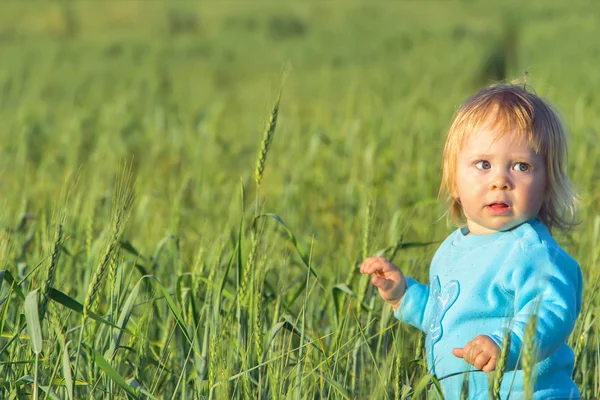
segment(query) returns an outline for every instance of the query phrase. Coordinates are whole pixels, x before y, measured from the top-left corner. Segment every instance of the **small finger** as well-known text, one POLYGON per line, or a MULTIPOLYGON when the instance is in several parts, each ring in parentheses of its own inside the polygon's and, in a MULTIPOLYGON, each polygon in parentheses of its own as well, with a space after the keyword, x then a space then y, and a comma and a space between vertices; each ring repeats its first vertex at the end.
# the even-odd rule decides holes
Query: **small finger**
POLYGON ((366 258, 362 263, 360 267, 360 272, 362 273, 366 273, 370 274, 372 269, 372 265, 374 260, 371 258, 366 258))
POLYGON ((463 357, 461 357, 467 361, 469 360, 472 348, 472 344, 471 342, 467 342, 464 346, 462 350, 463 350, 463 357))
POLYGON ((384 269, 386 260, 381 257, 370 257, 365 259, 360 268, 360 272, 363 273, 370 274, 379 272, 384 269))
POLYGON ((452 353, 455 357, 462 358, 464 357, 464 349, 462 348, 454 348, 452 351, 452 353))
POLYGON ((490 372, 495 370, 496 366, 496 359, 495 357, 491 357, 487 364, 482 367, 481 370, 485 372, 490 372))
POLYGON ((487 354, 483 352, 482 352, 477 355, 473 361, 472 365, 479 370, 483 370, 483 367, 487 365, 491 357, 487 354))
POLYGON ((479 348, 471 345, 471 346, 467 345, 466 347, 465 345, 465 354, 464 358, 469 364, 474 365, 474 363, 477 358, 482 352, 483 351, 479 348), (468 350, 467 346, 469 346, 468 350))
POLYGON ((391 289, 393 285, 393 282, 382 277, 375 275, 372 279, 372 283, 380 289, 385 291, 391 289))

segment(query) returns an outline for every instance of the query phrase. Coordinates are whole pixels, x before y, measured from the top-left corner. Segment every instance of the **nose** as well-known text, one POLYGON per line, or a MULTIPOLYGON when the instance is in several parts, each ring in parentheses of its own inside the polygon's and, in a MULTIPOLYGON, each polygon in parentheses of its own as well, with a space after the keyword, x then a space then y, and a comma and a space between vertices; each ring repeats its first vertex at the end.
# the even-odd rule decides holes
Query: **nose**
POLYGON ((508 174, 504 171, 498 171, 495 175, 491 177, 490 184, 490 190, 513 190, 513 185, 508 174))

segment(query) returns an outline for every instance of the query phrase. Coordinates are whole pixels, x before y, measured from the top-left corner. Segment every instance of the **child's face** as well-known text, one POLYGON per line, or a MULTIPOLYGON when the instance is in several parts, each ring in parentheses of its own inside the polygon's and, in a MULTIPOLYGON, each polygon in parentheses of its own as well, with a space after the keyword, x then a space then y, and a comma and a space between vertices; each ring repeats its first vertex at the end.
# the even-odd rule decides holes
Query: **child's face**
POLYGON ((538 215, 544 199, 546 175, 544 158, 533 150, 525 140, 520 140, 519 136, 510 132, 498 137, 495 131, 484 128, 472 133, 458 153, 456 183, 458 196, 467 220, 467 226, 472 234, 485 234, 508 230, 538 215))

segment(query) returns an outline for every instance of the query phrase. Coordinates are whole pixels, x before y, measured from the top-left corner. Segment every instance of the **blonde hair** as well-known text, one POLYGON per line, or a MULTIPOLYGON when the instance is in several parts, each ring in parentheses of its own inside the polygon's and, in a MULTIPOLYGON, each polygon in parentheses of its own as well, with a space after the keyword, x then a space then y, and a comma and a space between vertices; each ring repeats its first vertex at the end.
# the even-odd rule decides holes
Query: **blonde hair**
POLYGON ((495 130, 499 137, 508 132, 514 132, 531 146, 535 152, 544 156, 546 170, 545 199, 537 216, 550 230, 554 227, 565 230, 572 228, 576 223, 574 219, 577 197, 571 188, 571 184, 566 172, 567 156, 567 145, 565 129, 557 112, 541 98, 519 86, 511 84, 497 84, 481 90, 465 102, 459 110, 449 130, 443 154, 442 179, 439 196, 449 202, 448 217, 452 223, 460 225, 464 218, 463 210, 456 192, 456 177, 457 157, 466 139, 474 132, 484 127, 495 130))

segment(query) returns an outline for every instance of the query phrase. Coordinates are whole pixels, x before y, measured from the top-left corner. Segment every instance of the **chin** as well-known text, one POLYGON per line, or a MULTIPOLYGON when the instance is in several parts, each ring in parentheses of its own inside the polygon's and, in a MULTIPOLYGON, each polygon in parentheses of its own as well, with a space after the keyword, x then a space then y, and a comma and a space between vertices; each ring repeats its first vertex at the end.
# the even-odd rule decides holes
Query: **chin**
POLYGON ((500 232, 508 231, 520 225, 523 222, 517 222, 515 221, 507 222, 506 221, 502 223, 478 224, 478 230, 471 233, 480 234, 488 234, 500 232))
POLYGON ((494 229, 500 231, 508 231, 517 227, 526 221, 512 221, 509 223, 499 224, 499 226, 490 229, 494 229))

